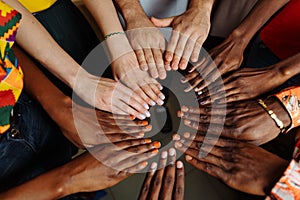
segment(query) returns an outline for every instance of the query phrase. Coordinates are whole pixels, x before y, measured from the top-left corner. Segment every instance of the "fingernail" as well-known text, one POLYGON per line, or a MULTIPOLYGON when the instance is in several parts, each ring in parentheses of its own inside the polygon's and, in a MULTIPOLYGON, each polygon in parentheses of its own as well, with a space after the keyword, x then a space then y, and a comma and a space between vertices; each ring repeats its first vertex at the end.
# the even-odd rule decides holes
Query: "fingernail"
POLYGON ((186 64, 184 63, 180 63, 180 69, 182 69, 182 70, 186 68, 186 64))
POLYGON ((159 106, 160 105, 163 105, 164 103, 165 102, 160 99, 159 98, 157 102, 159 106))
POLYGON ((150 100, 149 103, 151 106, 155 106, 157 104, 152 100, 150 100))
POLYGON ((147 125, 146 128, 147 129, 151 130, 152 129, 152 125, 147 125))
POLYGON ((149 111, 146 111, 145 114, 148 118, 149 117, 151 116, 149 111))
POLYGON ((181 161, 177 161, 176 166, 178 169, 184 168, 183 167, 183 163, 181 161))
POLYGON ((142 114, 140 114, 138 115, 140 119, 141 119, 143 120, 147 117, 142 114))
POLYGON ((170 156, 174 156, 176 152, 177 151, 173 148, 170 148, 169 150, 169 154, 170 156))
POLYGON ((191 156, 187 155, 185 157, 187 161, 191 161, 193 158, 191 156))
POLYGON ((184 89, 184 92, 187 92, 191 90, 191 87, 186 87, 188 88, 184 89))
POLYGON ((148 165, 148 162, 144 161, 144 163, 143 161, 141 165, 145 167, 146 166, 148 165))
POLYGON ((163 88, 163 86, 159 85, 159 89, 162 90, 163 88))
POLYGON ((148 104, 144 104, 144 108, 148 110, 149 108, 148 104))
POLYGON ((181 143, 185 143, 186 141, 183 139, 180 140, 181 143))
POLYGON ((143 138, 145 134, 142 132, 138 134, 137 138, 143 138))
POLYGON ((166 56, 166 60, 170 62, 171 60, 172 62, 172 56, 168 55, 166 56))
POLYGON ((189 138, 190 137, 190 133, 188 132, 186 132, 182 135, 186 138, 189 138))
POLYGON ((203 91, 200 90, 197 94, 199 95, 203 94, 203 91))
POLYGON ((191 121, 189 120, 184 120, 184 124, 186 125, 190 125, 191 123, 191 121))
POLYGON ((175 142, 175 147, 177 147, 181 148, 183 146, 180 142, 176 141, 178 142, 175 142))
POLYGON ((157 141, 156 140, 153 144, 153 147, 157 148, 157 149, 161 147, 161 143, 157 141))
POLYGON ((200 102, 201 105, 205 105, 207 102, 207 100, 203 101, 200 102))
POLYGON ((179 141, 180 139, 180 135, 176 134, 173 135, 173 140, 175 141, 179 141))
POLYGON ((187 108, 189 107, 183 106, 181 108, 182 113, 183 112, 188 112, 189 109, 187 108))
POLYGON ((145 125, 148 125, 148 121, 143 121, 142 120, 141 125, 147 126, 145 125))
POLYGON ((176 63, 172 64, 172 69, 177 70, 178 70, 178 64, 174 64, 176 63))
POLYGON ((159 150, 158 152, 158 149, 155 149, 150 152, 153 154, 158 154, 159 150))
POLYGON ((153 162, 150 167, 151 170, 156 170, 157 168, 157 163, 155 162, 153 162))
POLYGON ((179 117, 180 118, 184 116, 182 112, 180 111, 177 112, 177 117, 179 117))
POLYGON ((152 142, 151 139, 147 138, 145 140, 145 144, 150 144, 152 142))
POLYGON ((130 119, 134 120, 135 118, 135 116, 134 115, 130 115, 130 119))
POLYGON ((163 100, 165 99, 165 96, 161 93, 160 92, 159 97, 162 101, 163 100))
POLYGON ((161 154, 161 158, 166 159, 168 154, 166 151, 163 151, 161 154))
POLYGON ((181 82, 184 83, 188 80, 184 77, 182 79, 181 77, 181 82))

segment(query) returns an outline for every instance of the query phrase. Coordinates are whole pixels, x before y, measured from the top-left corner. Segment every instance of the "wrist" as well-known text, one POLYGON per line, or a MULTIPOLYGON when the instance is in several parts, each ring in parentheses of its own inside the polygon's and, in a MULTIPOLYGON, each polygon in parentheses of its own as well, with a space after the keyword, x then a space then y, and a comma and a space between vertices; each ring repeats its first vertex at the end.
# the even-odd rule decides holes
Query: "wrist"
POLYGON ((239 28, 236 28, 236 29, 232 31, 232 33, 228 36, 233 40, 238 41, 238 45, 239 44, 245 49, 248 45, 250 41, 252 38, 251 33, 250 36, 247 32, 247 30, 243 30, 239 28))

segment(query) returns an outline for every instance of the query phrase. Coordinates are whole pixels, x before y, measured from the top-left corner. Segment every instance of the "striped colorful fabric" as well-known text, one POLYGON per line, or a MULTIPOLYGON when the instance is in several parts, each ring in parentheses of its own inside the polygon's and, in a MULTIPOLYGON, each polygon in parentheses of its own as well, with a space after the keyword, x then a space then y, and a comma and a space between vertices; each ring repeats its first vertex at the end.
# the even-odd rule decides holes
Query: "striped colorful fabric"
POLYGON ((10 122, 9 121, 11 112, 13 107, 17 101, 21 93, 23 86, 23 74, 18 62, 11 48, 15 40, 17 29, 21 20, 21 16, 18 12, 7 5, 0 1, 0 134, 1 134, 8 130, 10 122))

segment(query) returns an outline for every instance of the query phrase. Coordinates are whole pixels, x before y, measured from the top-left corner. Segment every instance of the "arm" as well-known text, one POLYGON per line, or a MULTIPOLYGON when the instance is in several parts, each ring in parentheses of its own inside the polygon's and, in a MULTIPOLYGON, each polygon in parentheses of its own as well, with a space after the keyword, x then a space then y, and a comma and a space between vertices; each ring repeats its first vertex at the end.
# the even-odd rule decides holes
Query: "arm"
POLYGON ((33 196, 36 199, 58 199, 68 195, 80 192, 90 192, 108 188, 118 183, 128 177, 133 173, 137 172, 143 169, 148 165, 147 160, 157 155, 158 151, 154 144, 144 139, 131 141, 130 144, 126 141, 120 142, 113 145, 100 146, 89 150, 92 153, 85 153, 62 166, 45 173, 21 185, 4 192, 0 193, 0 199, 6 200, 11 199, 32 199, 33 196), (116 148, 117 145, 120 148, 116 148), (111 156, 112 153, 115 156, 111 156))
POLYGON ((281 8, 290 0, 275 0, 271 1, 267 0, 260 0, 255 6, 249 14, 237 28, 228 36, 224 42, 210 51, 210 56, 208 59, 212 58, 214 62, 210 64, 203 63, 198 65, 196 64, 189 72, 201 73, 202 77, 205 77, 205 82, 200 76, 192 77, 194 78, 187 77, 187 80, 192 81, 198 84, 194 84, 186 91, 189 91, 193 89, 197 92, 203 90, 206 86, 211 84, 221 76, 231 71, 238 69, 242 63, 244 51, 250 41, 260 28, 281 8))

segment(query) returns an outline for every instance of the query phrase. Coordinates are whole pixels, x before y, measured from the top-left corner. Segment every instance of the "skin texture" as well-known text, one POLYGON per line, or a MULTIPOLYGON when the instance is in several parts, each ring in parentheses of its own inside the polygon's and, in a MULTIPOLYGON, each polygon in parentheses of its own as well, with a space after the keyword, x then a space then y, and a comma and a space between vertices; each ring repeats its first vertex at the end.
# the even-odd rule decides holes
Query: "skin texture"
MULTIPOLYGON (((263 144, 277 137, 280 131, 273 120, 257 101, 246 101, 240 102, 229 104, 225 108, 224 105, 214 105, 213 109, 210 107, 205 107, 201 106, 200 108, 189 107, 183 106, 180 112, 178 112, 178 116, 184 119, 184 124, 193 129, 207 134, 216 136, 220 135, 224 137, 245 141, 257 145, 263 144)), ((288 112, 285 109, 276 98, 269 98, 264 101, 269 109, 273 110, 279 119, 283 122, 285 127, 289 127, 291 123, 288 112)))
MULTIPOLYGON (((120 114, 131 114, 143 120, 148 115, 147 111, 148 107, 147 106, 148 102, 141 97, 131 89, 126 86, 121 82, 105 78, 101 78, 92 75, 87 72, 66 53, 53 39, 40 23, 36 20, 34 16, 30 13, 16 0, 7 0, 4 2, 16 9, 22 14, 22 22, 18 31, 16 42, 29 54, 51 72, 73 89, 73 91, 87 103, 99 109, 120 114)), ((159 87, 156 83, 153 87, 158 91, 157 88, 159 87)), ((105 6, 101 9, 108 9, 105 6)))
POLYGON ((175 143, 175 147, 180 151, 186 153, 186 161, 196 168, 209 174, 219 179, 229 186, 240 191, 256 195, 260 195, 263 196, 268 194, 288 165, 289 162, 261 148, 248 143, 246 143, 234 140, 219 138, 211 151, 205 153, 208 154, 199 158, 199 151, 205 151, 206 147, 203 147, 204 136, 193 134, 185 134, 184 140, 180 140, 175 143))
POLYGON ((174 148, 170 148, 168 152, 166 151, 162 151, 159 164, 155 163, 155 162, 150 165, 149 172, 147 173, 139 195, 139 200, 145 200, 149 199, 154 200, 160 199, 169 200, 184 200, 184 169, 183 164, 180 160, 176 162, 176 152, 174 148))
POLYGON ((177 70, 179 68, 183 70, 186 68, 191 57, 192 62, 197 62, 202 45, 206 39, 208 35, 210 28, 210 16, 214 0, 202 1, 204 0, 195 0, 191 1, 189 7, 187 11, 181 15, 162 19, 159 19, 152 17, 151 20, 154 25, 158 27, 172 27, 173 31, 169 42, 167 46, 166 52, 164 57, 167 65, 170 65, 173 70, 177 70))
POLYGON ((148 121, 133 121, 134 116, 111 114, 107 112, 84 107, 72 102, 72 100, 55 87, 35 65, 19 46, 14 46, 13 48, 14 52, 22 66, 24 74, 25 88, 26 91, 39 102, 53 120, 58 124, 66 138, 67 138, 79 148, 83 148, 105 143, 115 142, 143 137, 145 132, 151 131, 151 126, 148 126, 148 121))
POLYGON ((136 54, 140 69, 144 71, 148 71, 151 76, 154 78, 166 79, 166 70, 170 70, 170 67, 168 65, 164 65, 163 55, 165 48, 165 41, 164 37, 160 31, 153 25, 144 12, 138 0, 115 0, 115 1, 121 12, 125 20, 126 24, 126 29, 128 34, 128 38, 131 45, 136 54))
POLYGON ((92 156, 89 152, 83 154, 62 166, 41 175, 21 185, 0 194, 0 199, 29 199, 34 196, 37 199, 57 199, 74 193, 96 191, 110 187, 118 183, 128 177, 133 173, 143 169, 147 166, 147 159, 157 155, 158 151, 154 144, 148 143, 143 139, 133 141, 129 142, 125 141, 113 144, 100 145, 89 150, 94 153, 92 156))
POLYGON ((267 0, 258 1, 258 2, 245 19, 225 40, 225 41, 218 46, 213 49, 209 52, 209 57, 204 57, 188 71, 193 74, 186 76, 187 80, 183 82, 191 81, 192 85, 185 91, 189 91, 193 89, 197 92, 202 90, 209 85, 226 74, 240 68, 241 64, 242 64, 244 51, 250 41, 256 33, 272 16, 277 11, 285 5, 289 0, 278 0, 280 1, 273 0, 274 2, 267 0), (208 62, 212 57, 214 63, 208 62))

